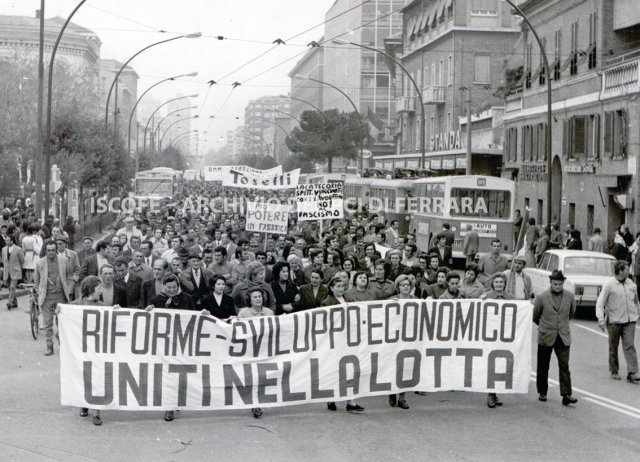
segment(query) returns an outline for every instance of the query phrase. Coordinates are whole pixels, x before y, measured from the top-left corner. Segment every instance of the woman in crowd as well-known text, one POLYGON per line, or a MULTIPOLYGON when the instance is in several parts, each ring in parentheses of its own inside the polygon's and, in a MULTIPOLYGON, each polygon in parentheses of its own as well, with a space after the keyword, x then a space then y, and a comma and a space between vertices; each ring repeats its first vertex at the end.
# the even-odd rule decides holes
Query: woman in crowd
POLYGON ((289 313, 293 311, 293 304, 298 302, 300 299, 299 291, 295 284, 290 280, 290 265, 285 262, 277 262, 273 267, 273 282, 270 284, 275 297, 276 307, 275 314, 280 315, 284 313, 289 313))
POLYGON ((485 291, 484 286, 476 279, 480 271, 478 265, 472 263, 466 266, 464 276, 461 283, 460 287, 460 291, 464 298, 481 298, 485 291))
POLYGON ((324 276, 323 283, 328 283, 332 279, 335 274, 341 270, 341 265, 342 263, 340 255, 336 252, 329 249, 326 253, 325 261, 326 265, 324 271, 323 270, 324 276))
MULTIPOLYGON (((329 283, 328 287, 329 291, 329 295, 322 301, 321 306, 346 305, 347 301, 345 295, 345 283, 343 277, 339 277, 339 272, 329 283)), ((360 412, 364 411, 364 407, 356 404, 354 400, 347 400, 346 410, 350 412, 360 412)), ((336 411, 337 409, 336 402, 327 402, 327 408, 331 411, 336 411)))
MULTIPOLYGON (((504 273, 497 273, 492 276, 491 281, 491 290, 486 293, 482 296, 482 299, 512 300, 516 298, 507 292, 506 293, 507 278, 504 273)), ((494 408, 503 404, 495 393, 488 393, 487 404, 489 408, 494 408)))
MULTIPOLYGON (((247 290, 247 298, 246 303, 248 306, 239 310, 238 314, 238 318, 243 319, 264 316, 275 316, 274 311, 264 305, 264 301, 265 299, 263 290, 259 287, 255 286, 247 290)), ((252 413, 255 418, 258 418, 262 416, 262 412, 261 408, 252 408, 252 413)))
POLYGON ((22 246, 24 254, 23 274, 24 274, 23 279, 29 284, 33 282, 33 272, 35 268, 36 261, 39 257, 42 247, 43 242, 41 237, 38 234, 37 226, 34 224, 30 224, 27 229, 27 233, 22 240, 22 246))
POLYGON ((350 256, 345 257, 342 265, 342 269, 347 275, 349 279, 347 290, 351 288, 353 284, 353 279, 355 275, 356 265, 354 258, 350 256))
MULTIPOLYGON (((409 276, 404 274, 397 277, 394 282, 396 287, 396 294, 388 298, 391 300, 398 300, 415 299, 419 298, 412 294, 413 285, 409 276)), ((403 391, 402 393, 389 395, 389 404, 393 407, 397 406, 403 409, 409 409, 409 405, 406 401, 405 393, 403 391)))
POLYGON ((235 304, 233 298, 224 293, 226 286, 226 279, 221 275, 214 275, 211 282, 213 286, 213 290, 211 294, 204 298, 202 305, 212 316, 222 320, 228 320, 236 315, 235 304))
MULTIPOLYGON (((80 298, 71 302, 72 305, 91 306, 105 306, 106 304, 101 301, 101 294, 100 279, 96 276, 88 276, 80 283, 80 298)), ((100 410, 95 409, 93 413, 93 424, 97 426, 102 425, 102 420, 100 414, 100 410)), ((88 416, 89 408, 80 408, 79 414, 81 418, 88 416)), ((59 308, 56 309, 56 314, 59 314, 59 308)))
POLYGON ((287 257, 287 261, 290 265, 290 278, 293 283, 298 287, 308 283, 304 274, 302 270, 302 263, 300 258, 296 255, 291 254, 287 257))
POLYGON ((352 287, 345 292, 345 299, 349 302, 364 302, 374 300, 376 299, 376 294, 372 291, 368 289, 369 279, 367 272, 363 271, 359 271, 354 273, 354 283, 352 287))
POLYGON ((366 270, 369 275, 372 276, 374 275, 374 269, 375 263, 380 257, 380 253, 376 249, 374 243, 367 243, 364 247, 364 258, 360 262, 360 267, 365 270, 366 270))
POLYGON ((255 288, 259 288, 263 290, 266 298, 264 299, 265 306, 269 307, 271 310, 275 310, 276 302, 271 286, 265 282, 266 271, 262 263, 254 261, 247 264, 247 280, 239 282, 232 291, 231 295, 234 300, 237 310, 247 306, 248 294, 249 291, 255 288))

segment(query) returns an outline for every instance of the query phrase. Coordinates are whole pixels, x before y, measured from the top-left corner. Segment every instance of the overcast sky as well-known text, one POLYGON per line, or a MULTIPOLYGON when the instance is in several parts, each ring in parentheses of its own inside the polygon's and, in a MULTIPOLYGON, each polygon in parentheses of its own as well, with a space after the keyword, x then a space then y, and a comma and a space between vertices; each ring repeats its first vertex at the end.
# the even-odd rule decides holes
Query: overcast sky
MULTIPOLYGON (((201 131, 208 128, 208 147, 219 148, 220 137, 226 135, 226 131, 241 124, 245 107, 249 100, 264 95, 288 94, 291 84, 287 73, 307 49, 306 44, 322 37, 326 12, 335 0, 87 0, 74 16, 73 22, 93 30, 102 41, 101 58, 111 58, 124 62, 141 49, 150 44, 179 34, 201 32, 205 37, 193 40, 181 39, 152 48, 134 59, 131 65, 139 75, 138 94, 159 80, 175 75, 197 71, 199 75, 185 81, 163 84, 150 92, 153 98, 162 101, 180 94, 200 93, 198 101, 201 131), (278 38, 285 39, 287 46, 281 45, 252 62, 248 62, 273 47, 272 42, 278 38), (218 81, 220 85, 213 85, 207 95, 208 83, 212 79, 218 81), (231 84, 237 80, 243 85, 231 92, 231 84), (214 114, 217 120, 210 125, 207 118, 214 114), (221 35, 230 39, 221 41, 215 38, 221 35), (310 28, 310 32, 296 36, 310 28), (240 115, 241 121, 233 120, 240 115)), ((0 14, 33 16, 40 5, 40 0, 0 0, 0 14)), ((60 16, 66 19, 79 0, 46 0, 45 18, 60 16)))

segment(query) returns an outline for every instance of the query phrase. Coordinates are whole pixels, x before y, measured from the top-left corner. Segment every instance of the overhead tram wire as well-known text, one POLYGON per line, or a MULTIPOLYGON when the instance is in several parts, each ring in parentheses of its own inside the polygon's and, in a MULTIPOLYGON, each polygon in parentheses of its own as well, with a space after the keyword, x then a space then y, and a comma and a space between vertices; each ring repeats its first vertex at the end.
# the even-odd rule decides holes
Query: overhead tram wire
MULTIPOLYGON (((342 34, 336 36, 322 42, 322 44, 327 43, 348 33, 369 25, 379 20, 398 12, 402 10, 404 6, 385 14, 377 17, 370 21, 342 34)), ((242 82, 243 85, 248 82, 260 76, 265 74, 278 67, 296 58, 305 54, 307 51, 306 49, 299 53, 260 73, 242 82)), ((229 99, 231 95, 231 93, 216 112, 216 116, 222 110, 229 99)), ((246 63, 246 64, 219 79, 221 80, 227 77, 233 73, 250 63, 246 63)), ((319 24, 322 25, 340 16, 339 14, 319 24)), ((368 1, 365 1, 352 8, 353 9, 368 3, 368 1)), ((291 38, 298 37, 295 36, 291 38)), ((209 130, 210 124, 208 128, 209 130)))
MULTIPOLYGON (((155 27, 127 17, 118 14, 113 12, 93 5, 88 4, 83 8, 89 8, 97 10, 102 12, 119 18, 130 22, 147 28, 160 33, 164 33, 164 31, 160 28, 155 27)), ((74 0, 74 2, 68 1, 70 3, 76 3, 74 0)))
MULTIPOLYGON (((352 32, 372 24, 384 18, 392 15, 401 11, 404 7, 404 6, 388 13, 377 17, 370 21, 350 30, 333 37, 327 39, 320 43, 320 46, 324 46, 324 44, 329 43, 334 40, 352 32)), ((275 65, 264 71, 257 74, 242 82, 243 85, 248 82, 257 78, 296 58, 305 54, 308 50, 305 50, 275 65)))
MULTIPOLYGON (((291 37, 286 39, 285 42, 289 41, 302 35, 314 29, 326 24, 331 21, 371 1, 372 0, 366 0, 341 13, 299 33, 291 37)), ((238 67, 219 79, 219 80, 223 80, 233 74, 249 65, 262 57, 275 49, 280 45, 277 44, 271 47, 267 50, 261 53, 244 64, 238 67)))

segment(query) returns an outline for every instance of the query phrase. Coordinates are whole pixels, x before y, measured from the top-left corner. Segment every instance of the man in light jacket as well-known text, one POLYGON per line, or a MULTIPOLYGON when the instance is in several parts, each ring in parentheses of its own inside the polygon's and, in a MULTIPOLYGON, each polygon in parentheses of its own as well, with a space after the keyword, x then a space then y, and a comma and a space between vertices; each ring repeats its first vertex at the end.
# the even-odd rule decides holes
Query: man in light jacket
POLYGON ((34 281, 38 289, 38 301, 43 317, 43 327, 45 331, 46 345, 46 349, 45 356, 50 356, 54 354, 53 345, 53 318, 54 312, 58 303, 65 303, 71 300, 71 289, 68 284, 69 279, 73 277, 73 273, 68 267, 66 258, 62 255, 58 254, 56 242, 50 240, 45 247, 46 256, 37 261, 34 273, 34 281))
POLYGON ((634 384, 640 383, 640 377, 638 377, 638 363, 636 350, 634 345, 636 324, 639 314, 639 304, 636 285, 629 278, 629 263, 623 260, 618 260, 614 266, 615 277, 607 281, 603 286, 596 304, 596 314, 600 329, 608 332, 609 342, 609 368, 612 380, 620 380, 619 372, 618 349, 620 339, 622 339, 623 351, 627 365, 627 381, 634 384))
POLYGON ((551 287, 543 292, 534 299, 533 321, 538 327, 537 374, 536 383, 540 401, 547 402, 548 374, 551 353, 555 352, 558 361, 559 371, 560 392, 562 396, 562 404, 566 406, 577 403, 577 399, 572 397, 571 377, 569 367, 570 347, 571 343, 570 320, 575 316, 576 304, 574 295, 563 287, 566 279, 561 270, 554 270, 549 277, 551 287))

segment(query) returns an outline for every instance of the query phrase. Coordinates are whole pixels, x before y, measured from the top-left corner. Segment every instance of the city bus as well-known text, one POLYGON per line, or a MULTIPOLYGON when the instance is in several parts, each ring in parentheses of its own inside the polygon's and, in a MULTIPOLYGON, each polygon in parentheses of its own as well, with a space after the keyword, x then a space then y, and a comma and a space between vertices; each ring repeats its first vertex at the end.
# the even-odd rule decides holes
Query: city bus
POLYGON ((409 230, 409 225, 411 217, 410 199, 413 195, 413 187, 416 180, 412 179, 374 179, 369 181, 369 189, 368 208, 370 214, 377 214, 379 217, 379 222, 389 226, 393 220, 397 220, 399 224, 399 230, 400 234, 406 234, 409 230))
POLYGON ((413 196, 408 207, 411 211, 410 231, 416 235, 416 244, 420 250, 427 251, 431 246, 433 237, 441 231, 443 223, 449 223, 455 236, 454 244, 452 249, 454 260, 463 259, 462 246, 468 224, 477 231, 479 236, 479 253, 489 253, 492 239, 500 239, 502 244, 502 254, 510 258, 513 252, 513 226, 516 198, 516 186, 514 181, 491 176, 468 175, 470 176, 450 176, 421 179, 413 181, 413 196))
POLYGON ((137 172, 135 179, 134 197, 139 201, 147 201, 151 199, 173 199, 177 196, 182 193, 183 172, 165 167, 157 167, 150 170, 137 172))

